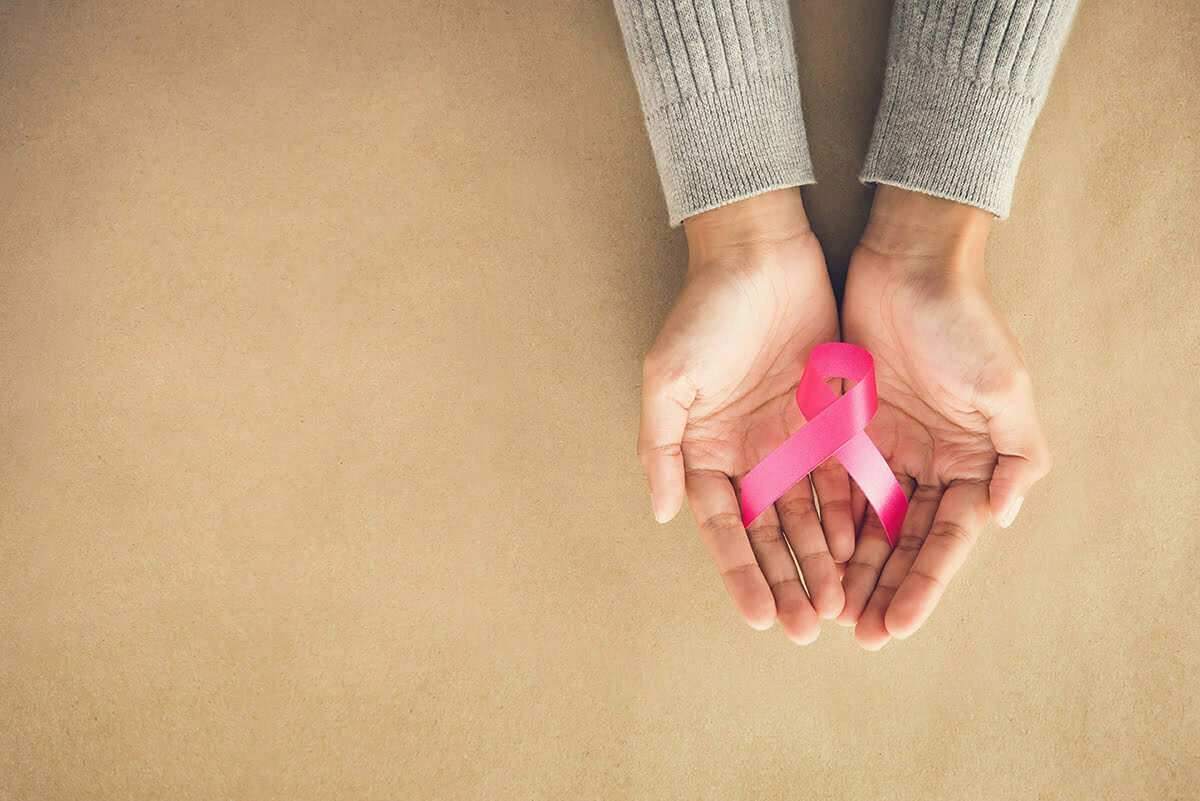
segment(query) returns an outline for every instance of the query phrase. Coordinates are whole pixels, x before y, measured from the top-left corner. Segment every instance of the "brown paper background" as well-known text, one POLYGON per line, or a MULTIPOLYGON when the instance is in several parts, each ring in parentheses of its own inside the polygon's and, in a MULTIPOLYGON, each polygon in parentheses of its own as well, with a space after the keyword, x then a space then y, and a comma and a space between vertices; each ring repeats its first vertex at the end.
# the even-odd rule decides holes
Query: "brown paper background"
MULTIPOLYGON (((1185 799, 1200 785, 1198 386, 1200 328, 1195 201, 1200 36, 1194 2, 1085 1, 1021 171, 1013 218, 996 226, 989 253, 991 284, 1029 360, 1058 464, 1008 533, 990 528, 925 629, 872 655, 834 624, 808 649, 739 623, 688 517, 656 527, 634 453, 641 359, 679 284, 686 250, 666 214, 613 10, 601 3, 148 3, 83 1, 0 6, 0 799, 644 798, 1185 799)), ((806 112, 820 184, 805 193, 839 282, 870 196, 855 180, 881 84, 886 2, 797 2, 794 12, 806 112)))

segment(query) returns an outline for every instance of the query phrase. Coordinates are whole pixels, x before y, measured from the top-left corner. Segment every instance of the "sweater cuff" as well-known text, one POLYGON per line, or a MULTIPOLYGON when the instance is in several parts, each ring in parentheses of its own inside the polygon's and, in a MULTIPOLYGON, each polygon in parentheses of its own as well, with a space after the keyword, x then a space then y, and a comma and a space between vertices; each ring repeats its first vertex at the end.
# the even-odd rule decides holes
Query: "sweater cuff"
POLYGON ((887 66, 881 103, 860 180, 866 183, 885 183, 972 205, 1004 218, 1009 212, 1019 164, 1040 107, 1038 100, 1000 85, 987 83, 942 66, 896 61, 887 66))
POLYGON ((676 226, 688 216, 775 189, 808 184, 815 182, 802 116, 799 90, 795 76, 758 76, 742 84, 721 89, 709 94, 691 96, 646 113, 646 123, 666 198, 671 226, 676 226))

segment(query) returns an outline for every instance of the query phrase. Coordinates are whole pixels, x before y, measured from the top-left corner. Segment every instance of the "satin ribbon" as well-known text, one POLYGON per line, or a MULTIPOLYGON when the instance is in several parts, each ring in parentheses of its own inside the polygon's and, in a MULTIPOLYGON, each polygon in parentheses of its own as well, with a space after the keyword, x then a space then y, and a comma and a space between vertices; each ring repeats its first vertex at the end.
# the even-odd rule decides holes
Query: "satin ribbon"
POLYGON ((744 476, 741 483, 743 523, 747 526, 789 489, 831 456, 835 457, 859 486, 881 520, 891 546, 895 546, 908 505, 900 485, 883 457, 864 431, 878 407, 873 358, 865 349, 843 343, 826 343, 813 348, 803 372, 796 393, 797 404, 808 422, 744 476), (825 384, 824 377, 836 377, 857 383, 839 397, 825 384))

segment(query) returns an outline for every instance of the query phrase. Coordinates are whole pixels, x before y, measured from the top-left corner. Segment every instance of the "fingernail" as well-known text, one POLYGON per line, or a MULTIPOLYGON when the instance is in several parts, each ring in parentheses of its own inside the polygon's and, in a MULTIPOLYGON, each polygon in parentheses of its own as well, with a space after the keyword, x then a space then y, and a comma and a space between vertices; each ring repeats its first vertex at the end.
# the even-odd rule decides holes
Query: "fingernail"
POLYGON ((1007 528, 1013 523, 1024 501, 1024 497, 1022 496, 1015 500, 1003 514, 999 524, 1002 528, 1007 528))
POLYGON ((661 524, 667 522, 667 516, 665 512, 659 508, 657 501, 652 499, 652 506, 653 514, 657 522, 661 524))

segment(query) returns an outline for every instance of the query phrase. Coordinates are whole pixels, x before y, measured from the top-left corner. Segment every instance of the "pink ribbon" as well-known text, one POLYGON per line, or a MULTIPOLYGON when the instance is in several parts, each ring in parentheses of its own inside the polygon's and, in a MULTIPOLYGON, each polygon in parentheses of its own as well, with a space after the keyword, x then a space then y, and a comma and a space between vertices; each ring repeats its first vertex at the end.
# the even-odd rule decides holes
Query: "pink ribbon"
POLYGON ((797 389, 797 403, 807 423, 746 474, 741 482, 743 523, 747 526, 788 490, 832 455, 839 461, 859 486, 879 517, 891 545, 895 546, 908 505, 902 489, 882 455, 863 431, 877 411, 878 405, 873 359, 865 349, 843 343, 826 343, 812 349, 797 389), (857 383, 839 397, 825 384, 824 377, 836 377, 857 383))

